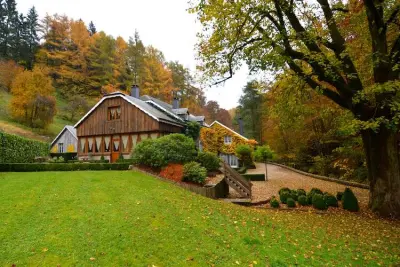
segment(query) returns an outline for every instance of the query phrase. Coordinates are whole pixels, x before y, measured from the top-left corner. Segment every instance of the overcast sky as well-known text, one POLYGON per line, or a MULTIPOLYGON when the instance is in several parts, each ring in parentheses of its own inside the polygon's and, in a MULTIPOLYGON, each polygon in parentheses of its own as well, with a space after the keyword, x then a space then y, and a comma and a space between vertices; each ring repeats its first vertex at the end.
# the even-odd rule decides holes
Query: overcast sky
MULTIPOLYGON (((76 19, 82 19, 87 25, 91 21, 93 21, 98 31, 103 31, 116 37, 121 36, 126 40, 133 35, 136 28, 139 31, 142 41, 147 45, 151 44, 163 52, 167 61, 176 60, 186 67, 190 68, 194 73, 196 65, 195 52, 194 47, 197 41, 196 34, 201 28, 198 22, 196 22, 196 16, 187 12, 189 5, 187 0, 114 0, 111 1, 99 0, 17 0, 17 5, 20 12, 26 13, 30 7, 35 6, 41 18, 47 13, 52 14, 58 13, 65 14, 71 18, 76 19)), ((246 69, 242 69, 232 79, 228 81, 222 86, 205 88, 207 100, 217 100, 222 108, 229 109, 235 107, 240 96, 243 87, 246 83, 248 78, 246 69)))

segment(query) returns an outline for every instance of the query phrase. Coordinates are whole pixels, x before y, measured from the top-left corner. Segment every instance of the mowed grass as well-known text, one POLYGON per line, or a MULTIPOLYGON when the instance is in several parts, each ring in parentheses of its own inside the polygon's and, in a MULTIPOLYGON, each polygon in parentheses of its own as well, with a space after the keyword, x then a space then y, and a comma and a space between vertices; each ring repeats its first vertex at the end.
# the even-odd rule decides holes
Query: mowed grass
POLYGON ((89 265, 108 266, 244 266, 327 265, 384 265, 400 263, 400 228, 398 223, 355 215, 350 213, 322 215, 304 212, 290 212, 247 208, 202 197, 143 174, 130 171, 106 171, 92 172, 79 172, 7 173, 0 173, 0 266, 32 266, 85 266, 89 265))

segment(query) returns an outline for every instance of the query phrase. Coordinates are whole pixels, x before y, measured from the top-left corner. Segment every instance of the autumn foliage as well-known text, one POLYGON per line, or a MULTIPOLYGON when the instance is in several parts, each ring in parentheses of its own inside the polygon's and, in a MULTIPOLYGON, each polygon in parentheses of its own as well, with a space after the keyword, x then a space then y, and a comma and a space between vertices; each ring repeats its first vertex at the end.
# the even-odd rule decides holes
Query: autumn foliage
POLYGON ((44 128, 53 121, 53 118, 56 113, 56 104, 54 94, 55 90, 50 79, 47 75, 47 71, 43 68, 35 67, 32 71, 26 70, 16 76, 12 84, 11 89, 12 97, 10 105, 11 114, 13 118, 26 124, 32 127, 37 127, 44 128))
POLYGON ((183 165, 181 164, 176 164, 172 163, 168 165, 161 170, 160 175, 161 177, 172 180, 177 182, 181 182, 183 177, 183 165))
POLYGON ((23 67, 22 67, 17 64, 12 60, 0 60, 0 89, 5 89, 6 91, 10 91, 12 82, 15 77, 20 73, 23 71, 23 67))

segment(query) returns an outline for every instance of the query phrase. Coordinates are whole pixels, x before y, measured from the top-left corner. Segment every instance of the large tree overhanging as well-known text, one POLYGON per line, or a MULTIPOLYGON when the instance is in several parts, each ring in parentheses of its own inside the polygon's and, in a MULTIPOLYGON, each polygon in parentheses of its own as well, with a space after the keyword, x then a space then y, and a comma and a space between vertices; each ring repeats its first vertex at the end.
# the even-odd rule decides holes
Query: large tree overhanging
POLYGON ((370 184, 370 205, 373 210, 387 216, 400 217, 400 167, 398 137, 400 110, 400 4, 399 0, 369 0, 351 1, 345 4, 339 1, 319 0, 314 4, 304 0, 200 0, 193 4, 191 11, 198 14, 199 19, 203 26, 203 31, 200 35, 199 54, 203 62, 201 67, 206 77, 223 77, 217 83, 230 79, 242 62, 246 62, 251 70, 267 70, 280 71, 288 68, 300 77, 312 88, 320 92, 342 107, 349 110, 354 114, 363 139, 367 160, 368 173, 370 184), (367 82, 361 75, 354 57, 350 53, 348 43, 354 38, 353 34, 346 32, 340 23, 350 12, 357 12, 362 19, 358 23, 363 23, 371 51, 372 82, 367 82))

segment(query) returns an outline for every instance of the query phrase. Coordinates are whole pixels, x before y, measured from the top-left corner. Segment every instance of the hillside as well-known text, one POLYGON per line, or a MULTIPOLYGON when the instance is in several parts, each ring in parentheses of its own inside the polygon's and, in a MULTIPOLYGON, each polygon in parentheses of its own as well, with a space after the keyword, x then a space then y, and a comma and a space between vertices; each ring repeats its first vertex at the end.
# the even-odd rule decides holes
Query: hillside
POLYGON ((51 123, 47 129, 33 129, 15 121, 11 117, 9 113, 9 105, 11 98, 11 94, 0 89, 0 131, 42 141, 49 142, 56 136, 65 125, 73 125, 74 123, 63 118, 64 113, 63 108, 68 104, 61 97, 57 97, 57 114, 54 118, 53 123, 51 123))

